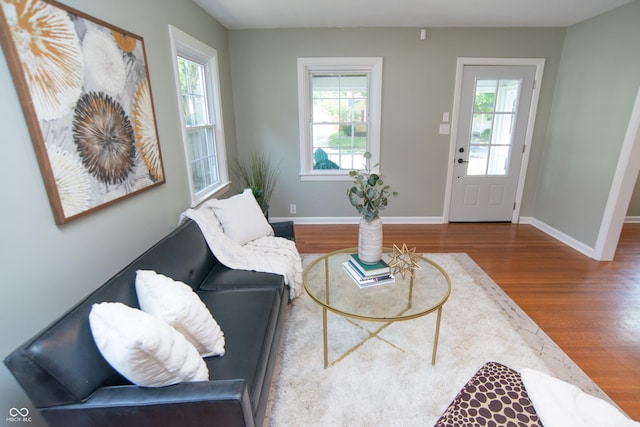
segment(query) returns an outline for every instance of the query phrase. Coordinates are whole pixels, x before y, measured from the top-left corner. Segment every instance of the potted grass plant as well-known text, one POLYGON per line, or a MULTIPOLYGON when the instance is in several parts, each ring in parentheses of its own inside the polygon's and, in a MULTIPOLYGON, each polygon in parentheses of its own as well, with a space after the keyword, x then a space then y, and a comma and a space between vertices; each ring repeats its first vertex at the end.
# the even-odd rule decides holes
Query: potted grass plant
POLYGON ((382 221, 378 213, 387 206, 389 197, 396 197, 398 193, 391 190, 389 185, 385 184, 379 174, 372 172, 379 164, 371 165, 371 153, 364 152, 365 170, 353 170, 348 174, 354 178, 354 185, 347 190, 347 196, 351 204, 362 217, 359 225, 358 256, 362 262, 373 264, 379 262, 382 256, 382 221))
POLYGON ((248 157, 241 159, 237 158, 232 162, 231 169, 238 178, 243 189, 250 188, 266 216, 268 216, 269 203, 280 174, 279 169, 273 163, 270 157, 259 152, 255 152, 248 157))

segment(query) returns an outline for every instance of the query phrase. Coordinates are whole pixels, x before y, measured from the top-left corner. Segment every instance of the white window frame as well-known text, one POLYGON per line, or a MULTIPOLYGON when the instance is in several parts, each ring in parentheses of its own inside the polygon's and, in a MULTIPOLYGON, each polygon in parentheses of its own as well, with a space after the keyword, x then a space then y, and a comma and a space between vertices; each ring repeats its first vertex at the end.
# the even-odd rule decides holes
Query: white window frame
POLYGON ((191 207, 194 207, 211 197, 217 197, 228 191, 230 187, 227 164, 220 91, 220 84, 218 71, 217 50, 211 47, 169 24, 169 30, 174 78, 176 85, 176 92, 179 108, 179 118, 181 126, 181 134, 188 175, 188 181, 191 200, 191 207), (187 58, 205 66, 207 98, 209 103, 209 120, 213 125, 218 173, 218 181, 199 191, 195 191, 186 125, 183 112, 184 111, 177 59, 178 55, 187 58))
POLYGON ((311 74, 315 72, 367 72, 369 76, 368 107, 369 122, 367 151, 372 154, 371 164, 379 164, 380 154, 380 138, 381 118, 383 57, 328 57, 324 58, 297 58, 298 82, 299 124, 300 152, 300 176, 302 181, 350 181, 349 170, 341 169, 313 170, 313 164, 311 119, 312 113, 311 74))

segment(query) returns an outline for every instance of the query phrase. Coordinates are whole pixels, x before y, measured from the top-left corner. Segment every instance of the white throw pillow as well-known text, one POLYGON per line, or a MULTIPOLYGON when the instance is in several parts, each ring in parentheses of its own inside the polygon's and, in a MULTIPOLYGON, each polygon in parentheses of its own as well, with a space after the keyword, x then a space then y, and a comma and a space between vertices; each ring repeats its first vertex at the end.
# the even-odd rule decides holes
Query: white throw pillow
POLYGON ((521 378, 529 397, 542 424, 546 427, 600 427, 605 426, 628 427, 640 427, 640 423, 630 419, 616 407, 607 401, 586 393, 576 386, 545 373, 533 369, 525 368, 521 370, 521 378))
POLYGON ((209 310, 190 286, 150 270, 138 270, 136 275, 135 285, 139 303, 142 310, 164 321, 181 333, 189 342, 195 346, 201 356, 222 356, 225 352, 225 339, 222 331, 209 310))
POLYGON ((270 236, 274 234, 272 229, 265 217, 251 190, 246 188, 241 194, 233 196, 227 199, 211 200, 209 205, 222 226, 224 234, 239 244, 242 245, 264 236, 270 236))
POLYGON ((158 318, 120 303, 106 303, 93 304, 89 317, 90 327, 97 346, 103 356, 112 367, 135 385, 150 387, 159 387, 183 382, 198 381, 207 381, 209 377, 208 368, 194 347, 177 331, 158 318))

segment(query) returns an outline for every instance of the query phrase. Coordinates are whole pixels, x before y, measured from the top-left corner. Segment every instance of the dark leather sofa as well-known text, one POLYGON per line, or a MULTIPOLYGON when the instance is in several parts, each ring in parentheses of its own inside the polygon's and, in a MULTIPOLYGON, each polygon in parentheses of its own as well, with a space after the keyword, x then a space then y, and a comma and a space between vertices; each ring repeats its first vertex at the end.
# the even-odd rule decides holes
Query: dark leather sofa
MULTIPOLYGON (((65 314, 6 357, 4 362, 48 423, 53 426, 137 426, 261 426, 264 420, 270 385, 279 348, 290 294, 281 275, 229 269, 220 264, 210 251, 196 223, 187 220, 65 314), (139 387, 128 382, 105 361, 94 343, 88 320, 92 304, 102 302, 121 302, 132 307, 139 307, 134 286, 135 274, 138 269, 152 270, 190 285, 208 307, 216 307, 212 312, 225 335, 226 351, 225 356, 204 358, 209 369, 209 381, 184 383, 158 388, 139 387)), ((272 224, 278 236, 294 239, 293 223, 272 224)))

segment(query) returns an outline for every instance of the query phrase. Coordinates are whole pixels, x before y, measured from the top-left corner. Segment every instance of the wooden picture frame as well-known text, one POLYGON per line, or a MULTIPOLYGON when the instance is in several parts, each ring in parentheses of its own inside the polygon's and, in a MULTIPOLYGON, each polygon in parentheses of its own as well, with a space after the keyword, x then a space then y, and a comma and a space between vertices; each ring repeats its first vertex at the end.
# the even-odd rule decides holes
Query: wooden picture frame
POLYGON ((143 38, 52 0, 36 0, 28 2, 13 0, 0 0, 0 39, 24 114, 56 223, 63 224, 164 183, 165 177, 158 136, 143 38))

